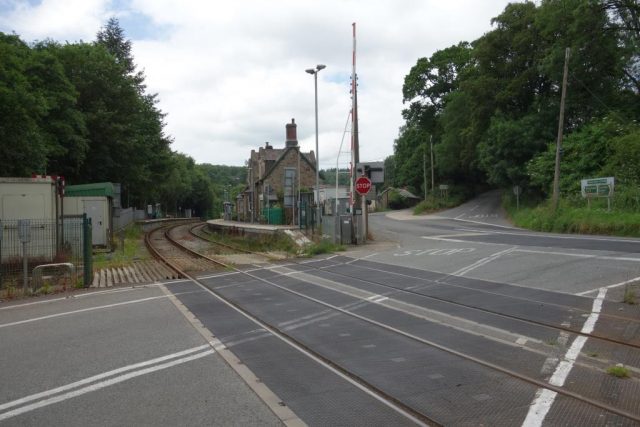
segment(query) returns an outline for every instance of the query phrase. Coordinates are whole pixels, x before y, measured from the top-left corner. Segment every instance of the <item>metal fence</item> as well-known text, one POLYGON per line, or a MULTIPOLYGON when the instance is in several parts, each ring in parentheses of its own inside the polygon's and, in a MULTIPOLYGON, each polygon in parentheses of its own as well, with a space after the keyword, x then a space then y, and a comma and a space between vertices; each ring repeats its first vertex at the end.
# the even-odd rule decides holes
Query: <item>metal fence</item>
POLYGON ((13 288, 27 289, 34 288, 33 277, 33 270, 39 266, 47 266, 39 268, 37 272, 41 285, 56 286, 75 286, 82 277, 82 272, 91 273, 91 254, 90 241, 91 236, 90 223, 85 216, 66 217, 56 220, 49 219, 11 220, 0 220, 0 289, 13 288), (73 268, 69 266, 48 266, 52 264, 71 264, 73 268), (85 267, 85 259, 89 265, 85 267))
POLYGON ((136 208, 135 213, 135 220, 142 220, 147 219, 147 212, 144 210, 137 210, 136 208))
POLYGON ((132 223, 135 219, 135 210, 132 208, 128 208, 126 209, 121 209, 118 216, 114 216, 113 220, 113 224, 114 230, 119 230, 127 226, 132 223))
POLYGON ((284 214, 282 209, 278 208, 273 208, 269 209, 265 208, 264 207, 262 215, 265 222, 271 225, 280 225, 284 224, 284 214))

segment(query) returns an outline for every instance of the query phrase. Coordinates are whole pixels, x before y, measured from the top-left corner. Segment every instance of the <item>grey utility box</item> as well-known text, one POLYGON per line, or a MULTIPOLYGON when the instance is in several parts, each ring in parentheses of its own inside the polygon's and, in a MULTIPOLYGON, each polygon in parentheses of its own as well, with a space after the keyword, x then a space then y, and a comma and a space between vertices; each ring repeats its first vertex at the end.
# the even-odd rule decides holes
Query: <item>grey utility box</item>
POLYGON ((338 218, 340 218, 340 228, 341 244, 351 244, 352 228, 352 219, 350 215, 342 215, 338 218))

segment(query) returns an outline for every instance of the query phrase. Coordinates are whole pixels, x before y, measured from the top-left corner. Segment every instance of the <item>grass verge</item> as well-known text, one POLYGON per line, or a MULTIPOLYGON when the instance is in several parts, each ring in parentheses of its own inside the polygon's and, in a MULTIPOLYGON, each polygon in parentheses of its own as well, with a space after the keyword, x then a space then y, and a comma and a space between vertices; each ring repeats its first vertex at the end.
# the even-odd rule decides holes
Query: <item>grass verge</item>
MULTIPOLYGON (((93 266, 95 271, 106 268, 114 268, 132 264, 135 259, 141 259, 148 256, 140 253, 140 249, 141 245, 140 241, 144 233, 140 226, 134 224, 125 231, 124 252, 121 247, 117 247, 112 253, 99 253, 94 255, 93 266)), ((116 238, 114 243, 119 246, 121 241, 116 238)))
POLYGON ((461 195, 451 195, 447 198, 434 198, 430 197, 416 205, 412 214, 417 215, 431 213, 439 211, 456 207, 465 202, 467 198, 461 195))
POLYGON ((561 201, 556 212, 553 212, 551 203, 546 201, 536 206, 528 206, 525 201, 521 200, 520 209, 516 209, 514 197, 506 193, 503 197, 503 205, 513 223, 518 227, 539 231, 565 233, 611 235, 617 236, 640 237, 640 212, 613 211, 609 213, 601 207, 595 207, 596 203, 592 203, 592 207, 589 211, 586 206, 582 207, 577 207, 561 201))
POLYGON ((214 233, 210 234, 201 232, 199 235, 211 241, 229 245, 241 249, 254 252, 283 252, 287 254, 293 255, 298 252, 298 248, 292 240, 286 236, 274 235, 265 235, 260 237, 238 236, 227 235, 214 233))
POLYGON ((346 246, 338 244, 334 244, 331 240, 327 239, 322 239, 321 241, 315 242, 308 246, 303 250, 303 255, 310 257, 322 254, 331 254, 340 251, 346 251, 346 246))

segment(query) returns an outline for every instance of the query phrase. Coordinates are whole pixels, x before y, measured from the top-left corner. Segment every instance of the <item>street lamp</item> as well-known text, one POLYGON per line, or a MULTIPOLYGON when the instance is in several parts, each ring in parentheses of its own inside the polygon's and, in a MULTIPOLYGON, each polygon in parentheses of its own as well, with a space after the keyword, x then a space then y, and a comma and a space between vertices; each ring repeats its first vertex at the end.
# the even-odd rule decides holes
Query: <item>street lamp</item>
POLYGON ((321 223, 321 209, 319 201, 319 155, 318 132, 318 99, 317 80, 317 76, 320 71, 326 68, 326 65, 318 64, 315 69, 307 69, 306 72, 310 74, 314 75, 315 91, 315 121, 316 143, 316 189, 317 201, 316 199, 317 207, 317 223, 321 223))

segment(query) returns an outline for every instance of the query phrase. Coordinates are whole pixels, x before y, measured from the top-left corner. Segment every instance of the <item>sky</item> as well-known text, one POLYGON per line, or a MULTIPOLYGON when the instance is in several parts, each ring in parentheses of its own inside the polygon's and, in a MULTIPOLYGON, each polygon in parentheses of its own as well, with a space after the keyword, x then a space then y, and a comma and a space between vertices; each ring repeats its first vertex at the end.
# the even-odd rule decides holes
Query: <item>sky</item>
MULTIPOLYGON (((322 169, 335 167, 350 108, 350 80, 352 61, 352 23, 356 21, 359 119, 362 162, 380 160, 393 153, 393 142, 403 121, 402 85, 405 76, 418 59, 462 41, 472 41, 492 29, 490 21, 507 6, 507 0, 447 0, 305 1, 271 0, 267 1, 109 0, 0 0, 0 32, 15 32, 28 42, 50 38, 63 42, 90 41, 111 16, 115 16, 133 43, 133 54, 138 68, 145 71, 148 90, 159 95, 159 108, 166 113, 166 132, 174 138, 173 149, 190 155, 199 163, 243 165, 251 151, 269 142, 276 148, 284 147, 286 123, 295 118, 302 151, 315 150, 314 77, 304 71, 319 64, 327 65, 318 75, 319 152, 322 169)), ((347 167, 349 153, 340 154, 339 166, 347 167)), ((343 152, 349 148, 349 134, 344 137, 343 152)))

